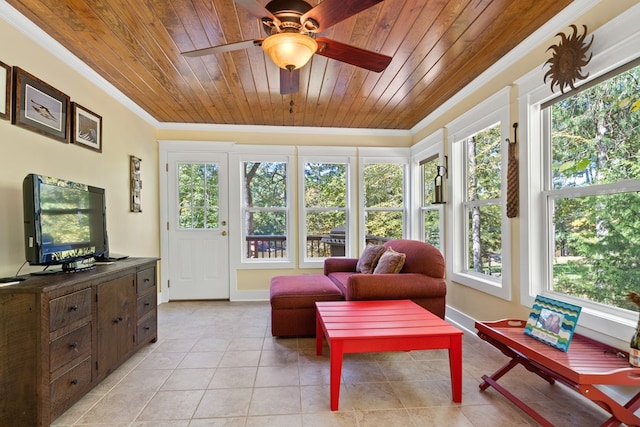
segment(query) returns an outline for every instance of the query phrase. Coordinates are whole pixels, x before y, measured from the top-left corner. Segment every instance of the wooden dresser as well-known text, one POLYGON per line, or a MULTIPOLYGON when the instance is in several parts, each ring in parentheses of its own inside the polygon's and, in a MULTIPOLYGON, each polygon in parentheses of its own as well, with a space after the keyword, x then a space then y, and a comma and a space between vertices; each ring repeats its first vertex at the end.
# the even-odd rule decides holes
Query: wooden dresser
POLYGON ((130 258, 112 264, 102 265, 85 272, 33 276, 21 283, 0 288, 0 419, 0 423, 10 420, 11 426, 19 427, 49 426, 53 420, 61 414, 144 345, 157 340, 157 285, 156 280, 157 258, 130 258))

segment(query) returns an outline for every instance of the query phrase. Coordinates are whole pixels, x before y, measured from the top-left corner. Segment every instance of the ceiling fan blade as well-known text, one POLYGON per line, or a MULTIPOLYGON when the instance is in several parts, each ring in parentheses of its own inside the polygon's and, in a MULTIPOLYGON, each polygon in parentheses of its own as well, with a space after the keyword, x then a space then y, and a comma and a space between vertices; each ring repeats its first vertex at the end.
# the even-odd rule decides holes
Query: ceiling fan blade
POLYGON ((300 77, 299 68, 292 71, 280 68, 280 94, 285 95, 299 92, 299 81, 300 77))
POLYGON ((310 18, 318 24, 317 32, 321 32, 334 25, 358 13, 375 5, 384 0, 325 0, 301 16, 300 20, 303 24, 310 18))
POLYGON ((280 26, 280 22, 278 18, 274 15, 267 9, 254 0, 234 0, 236 4, 241 6, 253 15, 259 19, 268 18, 274 22, 278 26, 280 26))
POLYGON ((220 45, 212 47, 205 48, 184 52, 182 54, 183 56, 190 57, 198 57, 211 54, 221 53, 245 49, 255 46, 261 46, 263 39, 258 39, 254 40, 250 40, 220 45))
POLYGON ((341 43, 331 39, 319 37, 315 40, 319 43, 319 48, 316 54, 323 56, 376 72, 380 72, 384 71, 391 61, 391 57, 367 50, 341 43))

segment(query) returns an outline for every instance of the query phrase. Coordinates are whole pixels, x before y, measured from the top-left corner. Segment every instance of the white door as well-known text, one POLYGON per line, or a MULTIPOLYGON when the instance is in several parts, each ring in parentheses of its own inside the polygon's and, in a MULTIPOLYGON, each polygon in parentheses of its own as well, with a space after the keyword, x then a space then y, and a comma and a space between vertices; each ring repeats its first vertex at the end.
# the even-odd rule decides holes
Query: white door
POLYGON ((168 234, 169 300, 202 299, 229 299, 229 283, 228 204, 227 155, 223 153, 169 153, 168 158, 168 234))

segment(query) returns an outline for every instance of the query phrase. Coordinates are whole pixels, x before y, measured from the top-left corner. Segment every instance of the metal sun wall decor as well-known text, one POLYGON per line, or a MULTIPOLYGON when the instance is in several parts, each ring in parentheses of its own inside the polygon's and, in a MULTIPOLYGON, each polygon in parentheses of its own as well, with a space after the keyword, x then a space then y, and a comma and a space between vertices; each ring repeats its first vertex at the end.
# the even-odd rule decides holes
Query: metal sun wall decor
POLYGON ((583 25, 584 32, 580 35, 578 29, 575 25, 570 25, 573 30, 572 34, 568 36, 563 33, 555 34, 561 37, 560 43, 550 46, 547 50, 552 50, 554 55, 543 65, 550 64, 550 69, 544 74, 544 82, 546 83, 548 78, 551 77, 551 90, 554 91, 554 86, 559 86, 561 93, 565 93, 565 88, 568 87, 575 89, 574 84, 577 80, 586 78, 590 74, 582 75, 582 68, 588 64, 592 57, 591 53, 587 58, 587 53, 593 42, 593 35, 588 43, 584 43, 587 33, 587 26, 583 25))

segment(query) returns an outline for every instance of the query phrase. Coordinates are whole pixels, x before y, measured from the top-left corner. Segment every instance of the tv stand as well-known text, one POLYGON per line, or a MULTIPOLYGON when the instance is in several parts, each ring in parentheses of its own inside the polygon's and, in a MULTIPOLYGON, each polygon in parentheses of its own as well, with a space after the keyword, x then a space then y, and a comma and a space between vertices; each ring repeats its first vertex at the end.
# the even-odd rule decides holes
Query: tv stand
POLYGON ((130 258, 113 264, 96 266, 90 270, 66 274, 33 275, 18 284, 0 288, 0 343, 9 343, 0 347, 0 420, 10 420, 13 427, 49 427, 53 421, 146 344, 157 341, 157 258, 130 258))

